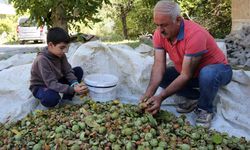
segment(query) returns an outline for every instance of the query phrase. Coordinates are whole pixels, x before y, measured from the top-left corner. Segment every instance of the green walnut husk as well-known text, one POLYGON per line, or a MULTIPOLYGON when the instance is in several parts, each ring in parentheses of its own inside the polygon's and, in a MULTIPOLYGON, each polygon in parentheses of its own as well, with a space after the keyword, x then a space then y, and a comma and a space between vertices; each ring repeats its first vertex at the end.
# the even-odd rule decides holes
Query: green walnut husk
POLYGON ((109 150, 113 149, 126 150, 163 150, 167 149, 194 150, 206 149, 210 150, 219 149, 250 149, 250 142, 243 137, 231 137, 227 134, 204 128, 191 126, 184 115, 177 117, 170 113, 162 110, 154 116, 144 112, 145 106, 141 106, 128 104, 124 104, 117 100, 103 103, 97 102, 90 99, 85 99, 85 103, 80 105, 65 105, 58 108, 51 109, 44 111, 36 111, 29 114, 21 120, 14 123, 4 124, 0 124, 0 144, 1 150, 16 149, 21 149, 48 150, 53 149, 70 150, 87 149, 100 150, 104 149, 109 150))

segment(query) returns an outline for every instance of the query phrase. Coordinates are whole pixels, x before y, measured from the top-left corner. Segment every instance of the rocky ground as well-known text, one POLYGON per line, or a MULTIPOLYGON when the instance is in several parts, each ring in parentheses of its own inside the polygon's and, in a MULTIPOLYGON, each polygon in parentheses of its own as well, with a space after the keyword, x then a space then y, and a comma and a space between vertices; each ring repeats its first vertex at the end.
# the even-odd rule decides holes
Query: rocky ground
POLYGON ((248 69, 250 68, 250 26, 245 26, 240 30, 232 33, 228 35, 225 39, 225 41, 227 49, 227 53, 228 59, 231 65, 234 66, 242 67, 248 69))

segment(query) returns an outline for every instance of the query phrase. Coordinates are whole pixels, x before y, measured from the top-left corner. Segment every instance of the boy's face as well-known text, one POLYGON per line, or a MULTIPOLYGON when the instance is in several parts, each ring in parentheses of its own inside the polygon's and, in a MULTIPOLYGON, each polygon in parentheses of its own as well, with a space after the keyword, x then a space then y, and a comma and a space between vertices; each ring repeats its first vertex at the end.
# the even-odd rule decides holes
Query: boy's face
POLYGON ((48 48, 49 52, 50 52, 55 55, 59 57, 62 57, 67 51, 68 53, 68 44, 62 42, 58 44, 55 45, 51 42, 48 43, 48 48))

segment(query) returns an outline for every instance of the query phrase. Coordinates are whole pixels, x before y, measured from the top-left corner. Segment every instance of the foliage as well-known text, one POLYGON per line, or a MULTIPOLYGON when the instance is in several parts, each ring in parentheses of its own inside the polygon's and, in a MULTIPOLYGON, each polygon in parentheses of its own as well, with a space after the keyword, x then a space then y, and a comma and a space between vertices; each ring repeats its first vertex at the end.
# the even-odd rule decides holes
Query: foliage
POLYGON ((2 15, 1 19, 0 20, 0 34, 2 34, 4 32, 12 32, 16 30, 17 24, 17 17, 10 16, 6 15, 2 15))
POLYGON ((114 33, 110 33, 106 35, 103 35, 101 38, 102 41, 109 42, 119 42, 124 40, 124 39, 123 35, 114 33))
POLYGON ((7 24, 1 20, 0 23, 0 34, 2 34, 2 33, 7 31, 7 32, 11 31, 11 28, 7 25, 9 24, 7 24))
POLYGON ((144 4, 146 2, 142 1, 137 1, 137 3, 135 3, 135 9, 129 14, 129 18, 128 19, 130 22, 129 26, 130 32, 130 36, 134 37, 138 37, 140 35, 148 33, 153 33, 155 28, 155 26, 153 22, 153 7, 145 7, 144 4))
MULTIPOLYGON (((120 12, 117 6, 121 5, 125 7, 131 0, 84 0, 62 1, 58 0, 54 1, 47 0, 43 1, 40 0, 34 1, 11 0, 19 13, 23 13, 27 11, 31 13, 31 17, 36 18, 41 25, 45 23, 51 26, 56 25, 51 17, 59 12, 55 9, 59 7, 66 11, 62 19, 67 21, 69 25, 68 27, 72 33, 78 32, 94 34, 102 37, 106 40, 121 40, 124 35, 124 25, 120 16, 121 10, 120 12)), ((188 17, 203 26, 216 38, 223 38, 231 31, 231 0, 174 0, 179 3, 182 9, 183 15, 186 19, 188 17)), ((127 32, 129 39, 134 39, 143 34, 152 34, 155 28, 153 21, 153 8, 158 0, 134 0, 129 11, 126 16, 126 22, 127 32)))
MULTIPOLYGON (((189 18, 200 24, 206 28, 215 38, 223 38, 230 33, 231 27, 231 0, 174 0, 180 4, 182 10, 182 14, 185 18, 189 18)), ((148 33, 153 33, 155 27, 153 21, 153 8, 155 4, 156 4, 158 0, 135 0, 134 5, 132 11, 128 14, 127 19, 128 33, 129 37, 138 37, 138 35, 148 33)), ((122 24, 120 18, 114 17, 116 14, 111 15, 114 19, 116 27, 115 26, 115 31, 118 35, 122 33, 122 24)), ((112 11, 115 13, 117 11, 112 11)))
POLYGON ((31 18, 35 19, 39 24, 39 25, 43 25, 46 24, 50 26, 60 26, 66 28, 67 31, 68 27, 67 25, 68 23, 73 25, 73 27, 77 28, 79 26, 74 26, 74 22, 79 22, 88 25, 89 22, 97 22, 101 20, 97 18, 96 19, 95 15, 101 7, 103 3, 109 3, 109 1, 107 0, 73 0, 69 1, 59 0, 51 1, 53 0, 29 0, 31 1, 24 0, 26 1, 20 0, 10 0, 14 5, 14 6, 17 10, 17 14, 22 14, 26 12, 30 13, 31 18))
POLYGON ((122 27, 119 27, 119 32, 123 33, 124 38, 127 39, 128 39, 128 23, 127 18, 129 14, 134 8, 134 2, 135 4, 136 0, 111 0, 111 6, 106 9, 108 12, 109 10, 108 16, 117 20, 117 25, 122 27))
POLYGON ((15 42, 17 38, 16 35, 17 21, 17 17, 10 16, 6 15, 1 15, 0 24, 0 43, 11 42, 15 42))
POLYGON ((214 37, 219 38, 223 38, 230 33, 231 29, 231 0, 177 0, 177 1, 180 5, 182 9, 182 12, 186 14, 193 20, 204 26, 214 37))
MULTIPOLYGON (((140 0, 134 0, 131 7, 131 11, 130 9, 128 13, 127 11, 126 19, 127 29, 127 33, 130 38, 138 37, 138 35, 149 32, 152 33, 154 28, 154 26, 152 20, 152 6, 148 5, 150 7, 144 7, 146 6, 144 1, 140 0)), ((121 36, 124 31, 123 21, 121 17, 121 12, 119 12, 117 11, 117 7, 110 7, 105 11, 109 11, 107 17, 109 17, 113 19, 115 23, 114 30, 115 33, 121 36)), ((126 6, 129 2, 129 0, 122 0, 120 1, 111 1, 112 6, 118 4, 126 6)))
MULTIPOLYGON (((138 40, 122 40, 116 41, 112 40, 114 41, 105 41, 105 43, 114 45, 119 44, 117 45, 123 44, 127 45, 133 48, 136 48, 141 44, 143 43, 138 40)), ((145 44, 144 42, 143 44, 145 44)))

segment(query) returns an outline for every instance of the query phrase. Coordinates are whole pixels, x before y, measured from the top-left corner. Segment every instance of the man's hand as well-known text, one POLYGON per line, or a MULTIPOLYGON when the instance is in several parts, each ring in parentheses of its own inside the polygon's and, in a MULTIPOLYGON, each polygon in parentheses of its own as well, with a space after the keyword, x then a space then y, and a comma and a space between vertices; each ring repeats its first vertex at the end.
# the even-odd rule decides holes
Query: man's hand
POLYGON ((149 96, 146 94, 145 94, 140 98, 139 103, 145 102, 152 96, 149 96))
POLYGON ((89 92, 87 91, 89 91, 87 87, 84 83, 81 83, 74 86, 74 91, 77 93, 81 95, 83 95, 87 93, 89 92))
POLYGON ((138 105, 141 110, 146 111, 144 110, 148 107, 146 101, 147 103, 147 101, 150 97, 145 94, 140 98, 139 103, 138 105))
POLYGON ((161 104, 163 100, 161 96, 157 95, 158 96, 154 96, 147 100, 147 102, 146 102, 149 107, 149 108, 146 109, 146 111, 153 115, 155 115, 160 109, 161 104))

